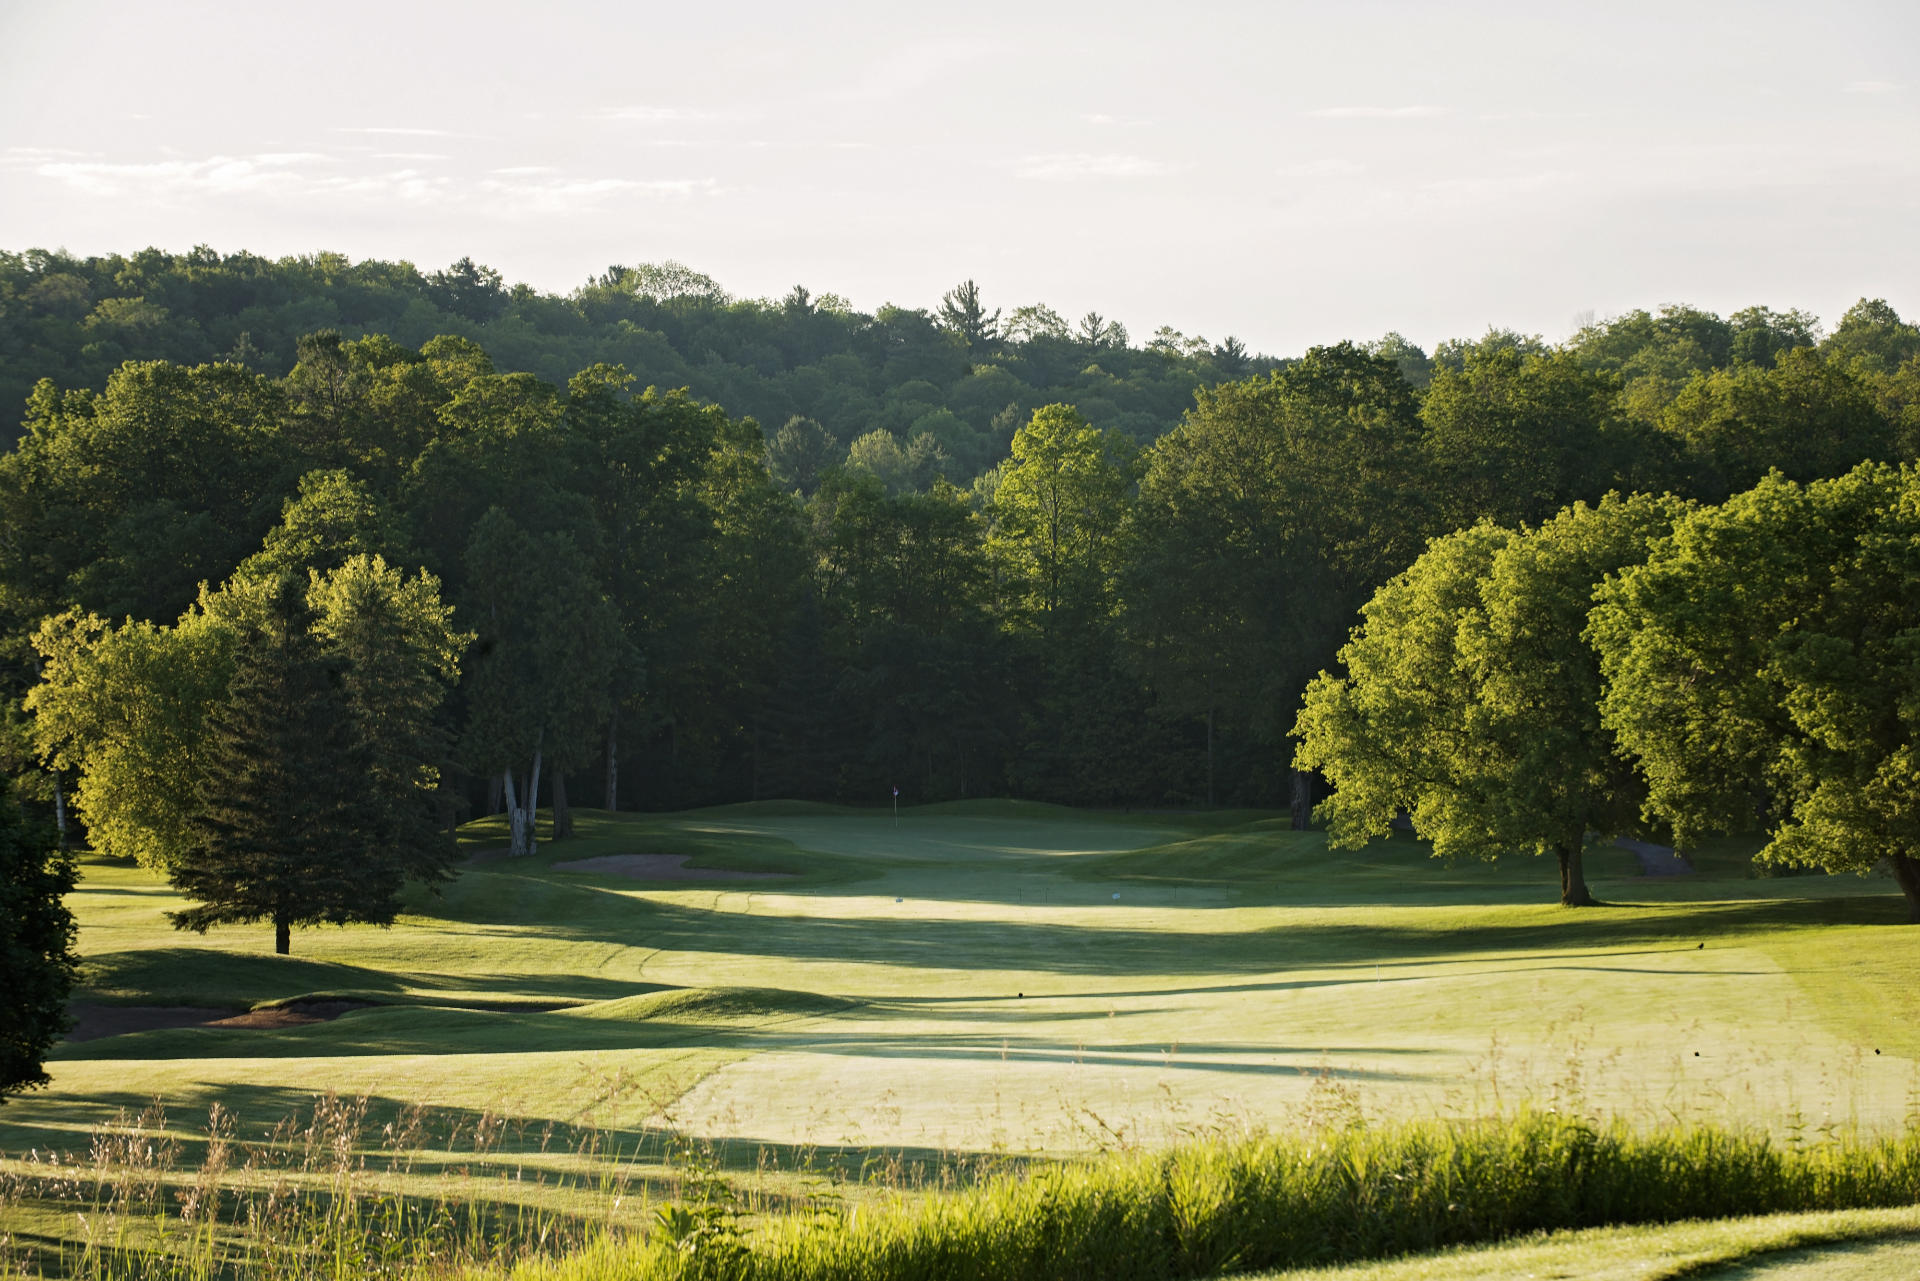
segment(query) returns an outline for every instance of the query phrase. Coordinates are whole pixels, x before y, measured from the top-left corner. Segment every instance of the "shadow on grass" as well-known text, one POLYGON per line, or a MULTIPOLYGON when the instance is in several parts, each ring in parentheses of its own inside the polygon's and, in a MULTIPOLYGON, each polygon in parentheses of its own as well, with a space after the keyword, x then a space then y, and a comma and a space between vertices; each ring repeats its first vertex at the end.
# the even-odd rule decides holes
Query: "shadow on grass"
POLYGON ((1574 910, 1539 906, 1518 908, 1506 919, 1462 921, 1439 904, 1432 925, 1405 919, 1389 923, 1283 923, 1255 930, 1178 929, 1166 922, 1130 927, 1125 908, 1115 908, 1113 926, 1039 920, 961 920, 714 911, 675 901, 639 899, 608 893, 609 905, 542 928, 548 936, 583 942, 657 948, 681 953, 862 964, 931 971, 1007 971, 1110 976, 1267 973, 1295 968, 1318 969, 1401 958, 1470 959, 1476 954, 1576 959, 1578 953, 1689 946, 1767 932, 1839 925, 1896 925, 1906 920, 1899 895, 1637 904, 1574 910))
MULTIPOLYGON (((317 1156, 312 1141, 346 1140, 325 1151, 349 1154, 357 1167, 377 1174, 501 1178, 489 1200, 530 1200, 545 1187, 604 1192, 609 1175, 617 1172, 656 1201, 679 1191, 687 1139, 672 1122, 673 1089, 657 1100, 617 1074, 614 1078, 582 1078, 580 1109, 567 1121, 490 1109, 443 1107, 425 1109, 390 1095, 329 1096, 292 1086, 224 1084, 184 1088, 165 1101, 164 1132, 176 1145, 175 1168, 197 1169, 208 1156, 210 1116, 216 1107, 227 1117, 228 1138, 244 1149, 229 1168, 243 1167, 251 1155, 256 1171, 297 1170, 317 1156), (323 1107, 338 1116, 341 1102, 354 1116, 350 1131, 315 1123, 323 1107), (642 1121, 616 1120, 644 1112, 642 1121)), ((943 1167, 981 1175, 1049 1161, 1045 1158, 1008 1158, 921 1145, 887 1146, 777 1142, 746 1139, 700 1139, 701 1159, 729 1172, 821 1174, 857 1181, 880 1165, 918 1167, 928 1177, 943 1167)), ((105 1126, 121 1130, 153 1115, 154 1098, 129 1091, 101 1091, 63 1096, 56 1107, 10 1107, 0 1119, 0 1157, 17 1160, 31 1152, 85 1169, 95 1166, 92 1140, 105 1126)), ((764 1191, 780 1209, 790 1193, 775 1187, 764 1191)), ((910 1170, 905 1186, 919 1185, 910 1170)))

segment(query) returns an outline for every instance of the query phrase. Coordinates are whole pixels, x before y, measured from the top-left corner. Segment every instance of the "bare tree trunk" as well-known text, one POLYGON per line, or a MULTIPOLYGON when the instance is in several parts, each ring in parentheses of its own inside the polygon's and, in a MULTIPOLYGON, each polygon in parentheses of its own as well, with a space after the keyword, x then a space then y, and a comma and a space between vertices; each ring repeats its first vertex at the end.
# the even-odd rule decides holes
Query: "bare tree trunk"
POLYGON ((1311 824, 1311 776, 1302 770, 1295 769, 1290 772, 1290 806, 1292 831, 1309 831, 1311 824))
POLYGON ((61 777, 58 770, 51 771, 56 825, 58 834, 58 848, 65 852, 69 847, 70 840, 67 809, 61 777))
POLYGON ((1889 861, 1896 880, 1907 902, 1909 923, 1920 924, 1920 862, 1907 855, 1894 853, 1889 855, 1889 861))
POLYGON ((573 835, 573 819, 567 796, 564 770, 557 766, 553 769, 551 782, 553 817, 552 840, 561 840, 573 835))
POLYGON ((1215 805, 1214 740, 1214 709, 1209 705, 1206 718, 1207 798, 1207 808, 1212 809, 1215 805))
POLYGON ((509 856, 518 857, 528 852, 525 829, 525 812, 519 803, 511 766, 502 772, 502 780, 506 809, 509 819, 510 839, 509 856))
POLYGON ((277 955, 290 955, 290 924, 286 916, 275 917, 275 950, 277 955))
POLYGON ((1561 905, 1571 907, 1597 906, 1598 902, 1591 894, 1584 879, 1583 866, 1584 832, 1564 840, 1556 847, 1561 879, 1561 905))
POLYGON ((618 800, 617 708, 609 717, 606 736, 606 768, 605 809, 611 812, 618 812, 618 800))
POLYGON ((530 857, 536 852, 537 802, 543 760, 542 745, 544 736, 543 732, 536 737, 536 743, 528 785, 523 799, 525 854, 530 857))
POLYGON ((537 739, 531 769, 524 794, 517 791, 511 767, 503 772, 502 779, 510 823, 510 857, 528 857, 536 852, 537 799, 542 763, 542 733, 537 739))
POLYGON ((489 777, 488 783, 485 814, 490 815, 502 812, 504 807, 504 796, 501 777, 489 777))

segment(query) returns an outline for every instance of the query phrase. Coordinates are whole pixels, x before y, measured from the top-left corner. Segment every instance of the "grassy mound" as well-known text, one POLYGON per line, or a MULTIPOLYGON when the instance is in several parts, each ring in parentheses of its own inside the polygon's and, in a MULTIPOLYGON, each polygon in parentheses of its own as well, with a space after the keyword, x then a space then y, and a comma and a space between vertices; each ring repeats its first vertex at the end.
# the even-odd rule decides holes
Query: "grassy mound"
POLYGON ((830 1015, 852 1007, 854 1002, 813 993, 761 987, 721 987, 668 990, 593 1004, 570 1011, 571 1016, 613 1021, 733 1024, 759 1022, 774 1018, 830 1015))

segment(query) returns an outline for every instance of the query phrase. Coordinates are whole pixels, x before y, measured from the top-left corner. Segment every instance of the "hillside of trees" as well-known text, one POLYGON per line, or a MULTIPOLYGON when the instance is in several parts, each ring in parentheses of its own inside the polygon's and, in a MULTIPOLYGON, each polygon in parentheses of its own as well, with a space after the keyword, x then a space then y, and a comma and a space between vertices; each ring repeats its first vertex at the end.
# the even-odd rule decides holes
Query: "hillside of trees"
POLYGON ((881 308, 873 315, 853 311, 843 298, 797 286, 779 300, 734 300, 713 279, 675 262, 611 267, 566 296, 543 294, 465 259, 429 275, 404 262, 352 261, 336 253, 270 260, 242 252, 225 256, 203 247, 181 256, 151 249, 132 255, 85 258, 46 252, 0 253, 0 404, 17 407, 40 378, 96 390, 126 360, 163 359, 186 366, 225 360, 279 378, 299 362, 301 338, 324 329, 352 338, 380 333, 412 348, 443 334, 479 342, 498 366, 558 383, 596 363, 621 364, 643 385, 679 388, 762 423, 770 438, 798 418, 778 456, 791 475, 805 479, 878 429, 898 444, 906 460, 888 460, 877 438, 864 448, 925 482, 937 473, 962 486, 1006 453, 1013 432, 1036 407, 1065 401, 1140 442, 1152 440, 1175 424, 1198 386, 1271 368, 1230 337, 1216 344, 1163 329, 1136 347, 1121 324, 1093 313, 1070 321, 1043 304, 988 311, 977 286, 965 281, 931 309, 881 308))
MULTIPOLYGON (((1920 444, 1920 333, 1883 303, 1863 300, 1826 331, 1807 314, 1754 307, 1726 317, 1676 306, 1595 323, 1559 346, 1501 330, 1422 351, 1401 338, 1335 343, 1282 362, 1164 334, 1142 348, 1098 316, 1071 327, 1040 307, 996 317, 969 281, 928 310, 855 313, 830 296, 734 302, 705 277, 670 264, 609 271, 565 298, 513 287, 469 261, 427 276, 404 264, 147 252, 125 259, 0 256, 0 382, 25 405, 19 440, 0 461, 0 606, 17 705, 59 644, 137 655, 184 643, 267 575, 328 577, 372 558, 450 609, 458 676, 435 716, 440 812, 447 817, 538 804, 659 807, 781 796, 867 803, 1002 794, 1095 805, 1304 804, 1287 737, 1309 681, 1332 663, 1365 601, 1438 536, 1481 521, 1535 526, 1570 504, 1620 490, 1717 503, 1775 471, 1800 482, 1914 456, 1920 444)), ((193 771, 191 728, 223 692, 179 690, 179 771, 193 771)), ((102 735, 137 703, 89 702, 102 735)), ((19 762, 36 755, 17 711, 7 748, 19 762)))

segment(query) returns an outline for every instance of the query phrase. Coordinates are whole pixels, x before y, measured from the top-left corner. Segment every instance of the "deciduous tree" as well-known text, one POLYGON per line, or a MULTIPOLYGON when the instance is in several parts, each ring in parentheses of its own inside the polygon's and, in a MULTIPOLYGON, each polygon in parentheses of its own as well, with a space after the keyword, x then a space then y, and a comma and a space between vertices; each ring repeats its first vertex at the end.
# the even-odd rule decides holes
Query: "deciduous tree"
POLYGON ((38 831, 24 818, 5 781, 0 779, 0 1097, 47 1082, 42 1065, 48 1052, 67 1028, 67 997, 78 958, 74 951, 75 922, 64 900, 75 884, 75 867, 70 857, 56 848, 49 833, 38 831))
POLYGON ((1610 498, 1595 507, 1577 505, 1535 530, 1516 533, 1485 522, 1436 540, 1412 566, 1380 589, 1362 610, 1364 621, 1340 656, 1346 675, 1321 674, 1310 687, 1294 733, 1301 741, 1295 765, 1325 772, 1337 790, 1320 808, 1335 846, 1352 846, 1389 833, 1390 821, 1404 809, 1439 857, 1493 858, 1505 853, 1553 853, 1559 863, 1563 906, 1591 905, 1582 859, 1588 833, 1614 836, 1634 827, 1644 792, 1600 721, 1600 668, 1584 635, 1595 589, 1605 576, 1642 560, 1680 511, 1674 500, 1610 498))
POLYGON ((1719 506, 1691 513, 1643 565, 1623 573, 1604 590, 1591 627, 1607 676, 1602 719, 1649 780, 1649 806, 1686 843, 1711 832, 1760 830, 1770 837, 1760 860, 1864 873, 1886 859, 1906 898, 1910 919, 1920 923, 1920 603, 1920 474, 1911 466, 1862 465, 1843 477, 1799 485, 1776 474, 1719 506))

